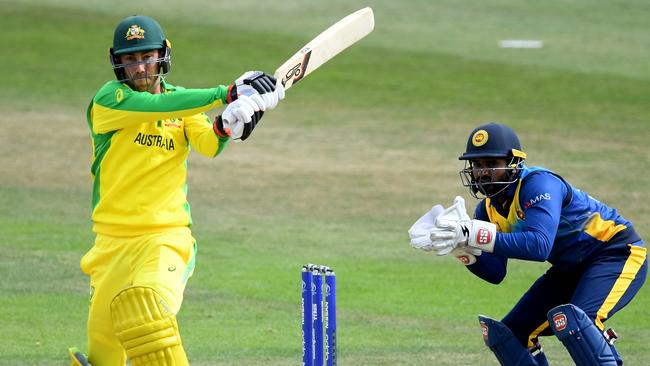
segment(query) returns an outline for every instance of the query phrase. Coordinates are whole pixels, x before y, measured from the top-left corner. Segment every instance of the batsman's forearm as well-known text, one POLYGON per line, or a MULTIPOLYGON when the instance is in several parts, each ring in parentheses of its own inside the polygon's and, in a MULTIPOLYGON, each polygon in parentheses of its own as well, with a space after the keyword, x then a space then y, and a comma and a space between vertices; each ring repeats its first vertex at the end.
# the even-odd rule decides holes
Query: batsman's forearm
POLYGON ((214 108, 227 102, 228 96, 228 87, 222 86, 210 89, 179 89, 169 93, 157 94, 151 94, 147 92, 136 92, 125 86, 120 87, 110 86, 101 89, 94 99, 89 111, 89 115, 94 133, 100 134, 138 124, 160 120, 179 118, 195 115, 214 108))
POLYGON ((222 136, 216 135, 209 117, 204 114, 199 114, 184 119, 185 134, 192 149, 207 157, 215 157, 221 152, 230 138, 229 136, 222 136))

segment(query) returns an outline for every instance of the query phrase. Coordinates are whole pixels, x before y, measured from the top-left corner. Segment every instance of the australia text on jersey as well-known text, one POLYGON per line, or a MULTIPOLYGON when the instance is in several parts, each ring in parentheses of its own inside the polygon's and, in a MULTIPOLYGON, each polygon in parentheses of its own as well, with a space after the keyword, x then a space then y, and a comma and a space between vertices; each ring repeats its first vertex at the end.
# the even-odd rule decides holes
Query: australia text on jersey
POLYGON ((134 141, 134 143, 144 146, 150 146, 162 148, 166 150, 175 150, 173 138, 165 138, 160 135, 150 134, 146 134, 139 132, 134 141))

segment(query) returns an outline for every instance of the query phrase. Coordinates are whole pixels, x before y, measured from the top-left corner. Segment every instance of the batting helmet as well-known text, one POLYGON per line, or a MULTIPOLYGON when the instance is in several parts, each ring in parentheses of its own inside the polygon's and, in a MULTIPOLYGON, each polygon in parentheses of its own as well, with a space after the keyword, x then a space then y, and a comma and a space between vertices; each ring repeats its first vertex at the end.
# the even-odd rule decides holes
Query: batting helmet
MULTIPOLYGON (((519 138, 511 128, 503 124, 495 123, 488 123, 475 128, 471 133, 467 142, 466 150, 458 159, 466 161, 464 169, 460 171, 461 180, 464 186, 469 188, 473 196, 477 198, 479 192, 486 197, 492 197, 504 191, 511 184, 518 180, 526 155, 521 149, 519 138), (502 180, 492 180, 492 174, 479 179, 476 175, 472 160, 490 158, 506 160, 506 166, 499 168, 487 168, 493 172, 501 170, 506 174, 501 174, 502 180)), ((481 167, 481 171, 488 170, 481 167)))
POLYGON ((113 44, 109 51, 110 55, 110 60, 117 78, 120 82, 126 80, 126 76, 124 70, 125 65, 121 64, 117 56, 130 53, 148 51, 156 49, 161 50, 161 57, 155 61, 160 64, 160 71, 163 75, 169 72, 171 65, 171 44, 165 37, 162 29, 159 23, 151 17, 138 15, 134 15, 123 19, 117 26, 114 33, 113 44))

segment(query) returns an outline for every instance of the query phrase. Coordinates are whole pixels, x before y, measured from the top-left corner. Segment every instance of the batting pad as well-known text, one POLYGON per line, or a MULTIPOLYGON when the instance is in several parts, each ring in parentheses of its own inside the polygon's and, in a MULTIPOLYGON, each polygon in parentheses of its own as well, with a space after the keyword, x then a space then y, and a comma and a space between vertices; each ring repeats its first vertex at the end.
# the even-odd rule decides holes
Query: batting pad
POLYGON ((111 315, 115 331, 127 354, 132 366, 185 366, 189 365, 181 340, 175 315, 169 312, 166 303, 156 291, 149 287, 129 287, 118 294, 111 303, 111 315))

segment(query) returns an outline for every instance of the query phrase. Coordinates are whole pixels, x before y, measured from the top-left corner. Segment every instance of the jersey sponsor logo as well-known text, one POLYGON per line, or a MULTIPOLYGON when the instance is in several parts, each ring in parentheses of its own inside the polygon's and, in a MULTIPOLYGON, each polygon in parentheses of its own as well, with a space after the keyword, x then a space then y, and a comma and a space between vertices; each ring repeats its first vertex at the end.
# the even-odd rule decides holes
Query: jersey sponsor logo
POLYGON ((143 30, 140 26, 136 25, 131 25, 131 26, 127 31, 124 37, 128 40, 138 39, 142 39, 146 38, 144 36, 145 30, 143 30))
POLYGON ((156 147, 164 149, 170 151, 175 149, 174 142, 172 138, 165 138, 161 135, 145 134, 139 132, 134 141, 134 143, 138 144, 142 146, 152 147, 156 147))
POLYGON ((182 124, 182 119, 177 119, 176 118, 172 119, 159 121, 158 122, 166 127, 180 128, 182 127, 181 122, 182 124))
POLYGON ((476 241, 479 245, 483 245, 487 244, 491 242, 492 236, 489 230, 484 228, 479 228, 476 235, 476 241))
POLYGON ((524 209, 526 209, 543 200, 551 200, 551 196, 550 193, 544 193, 532 198, 524 203, 524 209))
POLYGON ((567 319, 564 313, 558 313, 553 316, 553 322, 554 326, 557 331, 561 331, 565 329, 567 326, 567 319))

